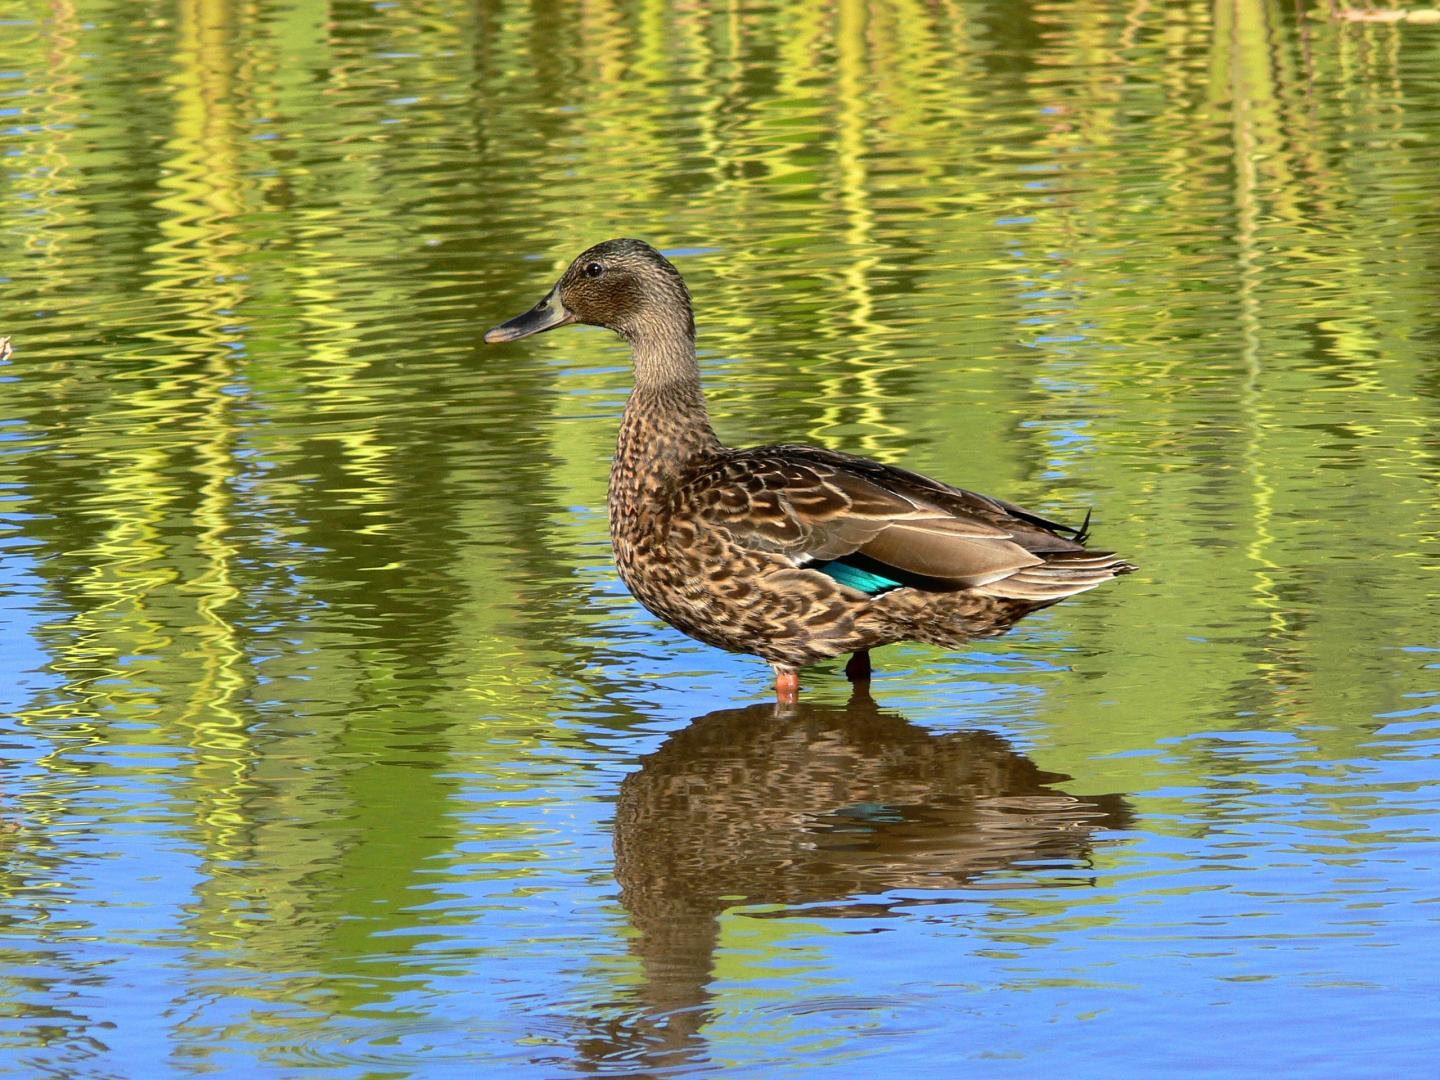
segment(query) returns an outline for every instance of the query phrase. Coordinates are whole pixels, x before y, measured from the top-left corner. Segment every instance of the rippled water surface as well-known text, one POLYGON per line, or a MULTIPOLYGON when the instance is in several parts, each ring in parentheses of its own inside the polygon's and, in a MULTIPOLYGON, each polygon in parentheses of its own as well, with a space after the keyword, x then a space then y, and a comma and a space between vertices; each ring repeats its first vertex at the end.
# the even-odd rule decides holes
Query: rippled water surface
POLYGON ((775 4, 17 0, 0 17, 0 334, 14 338, 0 387, 0 1072, 60 1076, 782 1076, 816 1066, 835 1076, 1423 1075, 1434 1069, 1440 908, 1440 508, 1440 25, 1331 21, 1331 5, 1281 2, 775 4), (604 477, 629 378, 624 347, 606 332, 570 330, 495 349, 479 332, 534 303, 579 248, 610 235, 642 235, 670 253, 692 285, 715 426, 732 443, 798 438, 899 462, 1073 520, 1095 506, 1095 535, 1143 569, 959 655, 914 645, 880 651, 873 696, 854 699, 837 667, 807 671, 802 707, 777 717, 764 664, 695 644, 651 619, 618 585, 605 532, 604 477))

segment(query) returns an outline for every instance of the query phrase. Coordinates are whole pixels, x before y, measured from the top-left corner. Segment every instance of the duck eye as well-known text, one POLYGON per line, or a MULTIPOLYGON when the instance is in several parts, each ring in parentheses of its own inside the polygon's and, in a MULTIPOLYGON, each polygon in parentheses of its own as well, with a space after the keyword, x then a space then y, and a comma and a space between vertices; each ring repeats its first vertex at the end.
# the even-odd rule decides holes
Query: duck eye
POLYGON ((604 268, 602 264, 598 262, 590 262, 585 266, 584 271, 585 275, 590 278, 594 278, 598 277, 604 272, 604 268))

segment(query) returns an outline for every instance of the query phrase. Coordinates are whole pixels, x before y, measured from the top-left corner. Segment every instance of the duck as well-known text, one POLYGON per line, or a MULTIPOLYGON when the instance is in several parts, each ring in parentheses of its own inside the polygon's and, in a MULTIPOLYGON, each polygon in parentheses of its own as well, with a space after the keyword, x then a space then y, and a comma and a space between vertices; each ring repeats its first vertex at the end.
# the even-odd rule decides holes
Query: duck
POLYGON ((604 326, 630 346, 634 383, 622 416, 608 483, 609 530, 619 577, 642 606, 680 632, 715 648, 759 657, 771 665, 777 704, 798 702, 800 669, 849 654, 844 673, 854 683, 870 681, 872 649, 910 640, 951 649, 1003 633, 1022 617, 1138 568, 1112 551, 1089 549, 1090 513, 1079 526, 1067 526, 1004 500, 960 488, 906 469, 829 448, 792 443, 736 448, 724 445, 713 430, 702 389, 691 295, 681 274, 659 250, 642 240, 620 237, 582 251, 535 306, 484 333, 486 344, 508 343, 572 324, 604 326))

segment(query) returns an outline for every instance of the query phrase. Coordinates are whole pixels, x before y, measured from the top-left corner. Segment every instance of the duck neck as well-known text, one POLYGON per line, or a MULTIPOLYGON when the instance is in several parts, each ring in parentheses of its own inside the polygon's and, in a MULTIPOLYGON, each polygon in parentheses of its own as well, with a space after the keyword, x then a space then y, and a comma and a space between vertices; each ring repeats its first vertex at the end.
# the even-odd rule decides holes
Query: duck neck
POLYGON ((720 449, 720 444, 711 427, 702 390, 692 332, 657 335, 630 335, 636 380, 623 417, 612 474, 612 500, 618 493, 654 494, 688 462, 720 449))

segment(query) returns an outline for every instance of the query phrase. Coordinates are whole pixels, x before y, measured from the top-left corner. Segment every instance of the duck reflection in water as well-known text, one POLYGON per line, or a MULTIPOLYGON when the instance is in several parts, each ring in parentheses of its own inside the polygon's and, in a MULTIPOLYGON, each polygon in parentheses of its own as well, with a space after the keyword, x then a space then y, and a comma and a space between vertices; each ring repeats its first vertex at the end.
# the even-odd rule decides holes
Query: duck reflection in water
POLYGON ((861 689, 846 706, 764 704, 709 713, 672 736, 622 783, 616 808, 614 844, 621 899, 636 932, 632 945, 642 967, 638 1007, 586 1040, 582 1056, 598 1069, 624 1061, 649 1068, 674 1068, 706 1052, 699 1030, 705 1022, 721 913, 737 905, 802 905, 805 917, 882 916, 891 908, 916 906, 917 898, 863 904, 851 898, 905 890, 956 890, 1022 861, 1068 868, 1086 861, 1095 832, 1129 827, 1132 813, 1119 795, 1073 796, 1052 786, 1070 778, 1041 770, 998 735, 982 731, 933 733, 881 708, 861 689))

